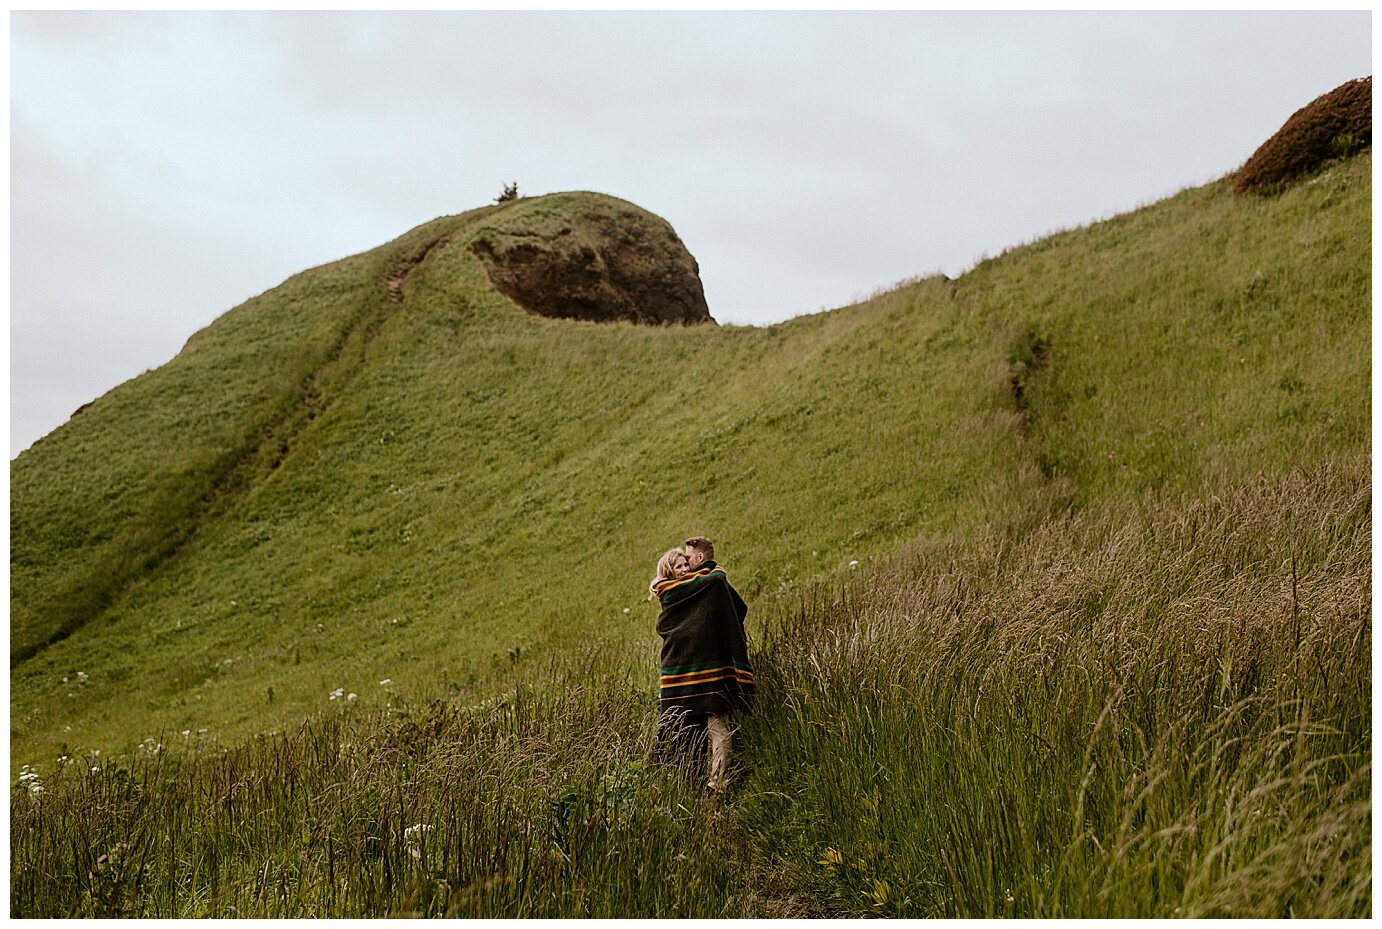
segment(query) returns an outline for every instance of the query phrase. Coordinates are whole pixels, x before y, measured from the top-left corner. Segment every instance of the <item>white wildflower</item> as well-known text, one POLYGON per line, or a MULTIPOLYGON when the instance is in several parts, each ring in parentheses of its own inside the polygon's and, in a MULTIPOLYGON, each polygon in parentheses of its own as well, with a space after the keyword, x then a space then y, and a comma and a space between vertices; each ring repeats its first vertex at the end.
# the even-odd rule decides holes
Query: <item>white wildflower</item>
POLYGON ((342 697, 345 693, 344 688, 338 688, 329 694, 329 700, 336 700, 342 697))
POLYGON ((32 794, 37 794, 42 793, 44 789, 36 770, 30 770, 28 765, 22 767, 19 779, 20 783, 32 794))
POLYGON ((383 679, 378 682, 380 686, 388 686, 392 683, 392 679, 388 678, 383 679))
POLYGON ((851 560, 849 563, 849 567, 853 568, 859 564, 859 560, 851 560))
POLYGON ((422 856, 420 846, 422 838, 429 832, 433 830, 433 826, 426 824, 416 824, 404 829, 404 836, 410 856, 420 860, 422 856))
POLYGON ((347 702, 352 702, 356 700, 358 696, 356 693, 352 692, 347 695, 346 698, 347 702))

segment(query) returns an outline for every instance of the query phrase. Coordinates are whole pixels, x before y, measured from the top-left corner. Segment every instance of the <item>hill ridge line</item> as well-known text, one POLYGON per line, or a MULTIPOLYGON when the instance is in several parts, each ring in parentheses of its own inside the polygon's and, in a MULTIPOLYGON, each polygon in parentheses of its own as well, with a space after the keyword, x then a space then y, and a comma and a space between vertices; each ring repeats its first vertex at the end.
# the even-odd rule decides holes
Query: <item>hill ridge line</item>
MULTIPOLYGON (((54 632, 42 640, 11 652, 11 671, 105 615, 152 579, 161 568, 191 545, 206 522, 215 518, 234 499, 242 498, 278 470, 307 426, 328 412, 349 387, 365 364, 364 355, 393 308, 368 292, 361 297, 363 309, 344 330, 323 361, 305 374, 293 399, 283 401, 278 417, 267 416, 244 434, 240 442, 217 461, 209 484, 159 538, 141 552, 136 542, 125 555, 132 568, 96 581, 79 577, 71 587, 92 586, 96 592, 86 600, 92 606, 58 621, 54 632), (345 377, 328 392, 323 388, 350 353, 360 355, 345 377), (265 471, 257 480, 251 472, 256 461, 266 462, 265 471)), ((386 287, 392 300, 402 303, 401 283, 432 251, 450 242, 449 232, 428 242, 416 255, 404 258, 399 294, 394 298, 392 286, 386 287)))

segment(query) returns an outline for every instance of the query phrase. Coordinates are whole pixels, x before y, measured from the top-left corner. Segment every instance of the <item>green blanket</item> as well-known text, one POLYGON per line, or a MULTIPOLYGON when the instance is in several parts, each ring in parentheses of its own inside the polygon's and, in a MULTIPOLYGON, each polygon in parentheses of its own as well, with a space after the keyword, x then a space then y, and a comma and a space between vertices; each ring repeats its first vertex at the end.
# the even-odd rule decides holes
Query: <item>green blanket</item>
POLYGON ((662 639, 660 697, 662 712, 725 714, 748 711, 754 691, 754 678, 748 659, 743 622, 748 606, 728 582, 725 572, 710 561, 692 574, 662 582, 657 589, 663 609, 657 623, 657 632, 662 639))

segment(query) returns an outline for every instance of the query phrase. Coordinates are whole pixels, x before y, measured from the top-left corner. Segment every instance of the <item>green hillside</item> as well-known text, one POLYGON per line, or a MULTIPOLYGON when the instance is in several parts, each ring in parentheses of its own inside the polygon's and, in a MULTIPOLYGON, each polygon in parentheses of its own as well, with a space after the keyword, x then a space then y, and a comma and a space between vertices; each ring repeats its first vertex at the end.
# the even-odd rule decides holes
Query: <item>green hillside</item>
POLYGON ((230 737, 321 709, 338 686, 378 702, 382 678, 409 689, 482 674, 494 655, 533 655, 594 634, 652 641, 641 595, 656 555, 691 531, 715 537, 744 592, 757 599, 920 537, 965 533, 1030 508, 1151 489, 1195 489, 1207 471, 1254 472, 1368 444, 1369 166, 1364 159, 1280 200, 1234 199, 1224 180, 1108 222, 1051 237, 984 264, 951 286, 936 279, 903 285, 863 304, 763 328, 605 325, 527 316, 492 289, 465 241, 488 224, 529 224, 546 209, 577 215, 596 195, 563 195, 503 205, 428 223, 380 249, 300 274, 200 331, 174 361, 113 390, 12 463, 12 752, 16 764, 54 754, 62 742, 120 750, 161 731, 204 728, 230 737), (386 282, 424 251, 395 302, 386 282), (88 675, 79 697, 68 697, 78 670, 88 675), (1021 417, 1011 385, 1023 378, 1021 417))
POLYGON ((918 283, 861 306, 764 329, 603 326, 527 316, 490 289, 464 238, 479 225, 553 201, 578 211, 589 195, 525 203, 430 224, 371 254, 301 275, 201 332, 175 362, 108 395, 13 464, 15 564, 12 592, 15 763, 32 742, 49 755, 63 742, 119 749, 163 730, 200 729, 235 735, 323 708, 337 686, 380 701, 379 679, 431 690, 442 673, 462 683, 514 648, 531 657, 594 634, 652 643, 644 591, 657 555, 693 530, 716 536, 747 595, 758 597, 891 548, 920 532, 941 533, 999 518, 1008 500, 1039 477, 1023 463, 1000 364, 1022 332, 991 333, 939 283, 918 283), (441 235, 452 239, 409 274, 402 303, 391 301, 384 281, 441 235), (79 630, 25 658, 25 652, 73 625, 79 630), (78 701, 66 697, 78 670, 89 674, 78 701))
MULTIPOLYGON (((1016 248, 958 278, 908 281, 860 304, 767 327, 654 327, 533 317, 492 287, 471 242, 629 207, 595 193, 525 199, 433 221, 376 250, 300 274, 198 332, 175 360, 108 393, 11 463, 11 766, 51 774, 57 756, 185 759, 144 777, 213 839, 167 859, 169 890, 144 902, 146 914, 243 913, 334 916, 404 910, 514 915, 895 913, 917 915, 1169 915, 1179 899, 1197 915, 1359 914, 1371 890, 1355 881, 1362 847, 1309 845, 1327 810, 1366 823, 1370 748, 1369 655, 1371 156, 1364 152, 1276 197, 1234 196, 1231 176, 1132 213, 1016 248), (708 821, 674 815, 681 789, 638 768, 654 711, 656 638, 644 592, 658 554, 691 533, 712 536, 750 611, 765 708, 746 735, 753 776, 731 834, 741 870, 692 847, 708 821), (223 899, 185 876, 194 859, 231 881, 239 855, 279 848, 304 816, 348 845, 361 815, 394 838, 404 866, 403 819, 458 816, 449 785, 489 804, 448 849, 528 849, 505 818, 566 801, 615 829, 496 885, 500 864, 475 865, 467 894, 423 882, 311 896, 335 852, 304 837, 302 859, 274 858, 297 876, 269 905, 243 882, 223 899), (232 813, 190 799, 227 788, 215 764, 230 764, 280 818, 230 855, 213 836, 243 828, 232 813), (330 765, 299 769, 305 806, 257 793, 275 781, 253 747, 278 731, 273 765, 334 746, 330 765), (1296 791, 1250 836, 1205 790, 1273 798, 1278 774, 1296 791), (1264 739, 1231 763, 1195 740, 1237 726, 1264 739), (905 770, 931 791, 958 790, 969 800, 943 808, 902 791, 905 770), (644 854, 666 882, 606 871, 623 851, 644 854), (1271 751, 1318 728, 1331 734, 1310 753, 1271 751), (374 783, 333 806, 313 806, 330 785, 374 783), (1049 788, 1050 807, 1014 792, 1014 777, 1049 788), (475 759, 499 743, 502 790, 475 759), (1205 845, 1179 845, 1192 807, 1205 845), (608 819, 626 780, 632 819, 608 819), (1008 723, 994 732, 974 722, 979 707, 1008 723), (1240 896, 1244 867, 1269 877, 1240 896)), ((109 808, 111 833, 131 798, 115 779, 46 801, 109 808)), ((110 911, 76 869, 71 877, 94 913, 110 911)), ((12 816, 39 816, 22 786, 12 816)))

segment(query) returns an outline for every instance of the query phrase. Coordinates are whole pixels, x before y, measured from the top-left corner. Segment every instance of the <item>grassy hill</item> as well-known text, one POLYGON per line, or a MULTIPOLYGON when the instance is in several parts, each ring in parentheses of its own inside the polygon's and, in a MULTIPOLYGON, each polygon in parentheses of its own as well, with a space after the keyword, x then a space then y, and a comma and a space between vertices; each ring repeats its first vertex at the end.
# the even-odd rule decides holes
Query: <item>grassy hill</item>
POLYGON ((759 597, 893 547, 920 532, 945 532, 998 518, 1020 486, 1040 479, 1022 460, 1002 363, 1020 332, 990 334, 939 282, 916 283, 863 306, 763 329, 634 327, 528 317, 495 293, 465 245, 466 234, 525 204, 430 223, 383 250, 300 275, 196 335, 176 361, 108 395, 14 462, 14 761, 23 764, 30 741, 50 756, 64 743, 118 750, 162 731, 199 730, 237 736, 326 707, 329 693, 342 686, 368 703, 386 700, 377 680, 431 692, 442 677, 462 685, 514 651, 523 661, 601 634, 655 648, 645 590, 656 556, 693 530, 717 537, 746 594, 759 597), (443 235, 452 239, 411 272, 400 304, 384 286, 400 265, 443 235), (68 698, 77 670, 88 674, 79 699, 68 698))
POLYGON ((140 865, 116 876, 42 841, 14 854, 24 912, 268 913, 737 914, 876 912, 922 915, 1358 914, 1369 907, 1370 795, 1369 377, 1371 156, 1363 153, 1274 198, 1234 197, 1231 177, 1106 222, 1054 235, 985 262, 961 278, 909 281, 860 304, 767 327, 656 328, 531 317, 493 289, 469 242, 611 207, 609 198, 579 193, 517 201, 431 222, 374 251, 302 273, 198 332, 173 362, 111 391, 12 463, 11 760, 46 779, 47 797, 17 782, 14 829, 89 810, 107 846, 137 823, 140 865), (674 777, 641 766, 654 710, 655 611, 642 598, 656 555, 691 532, 713 537, 750 612, 764 706, 743 733, 750 770, 730 826, 674 777), (206 837, 164 849, 187 826, 206 837), (1233 796, 1267 819, 1240 821, 1233 796), (245 810, 274 811, 250 829, 245 810))

